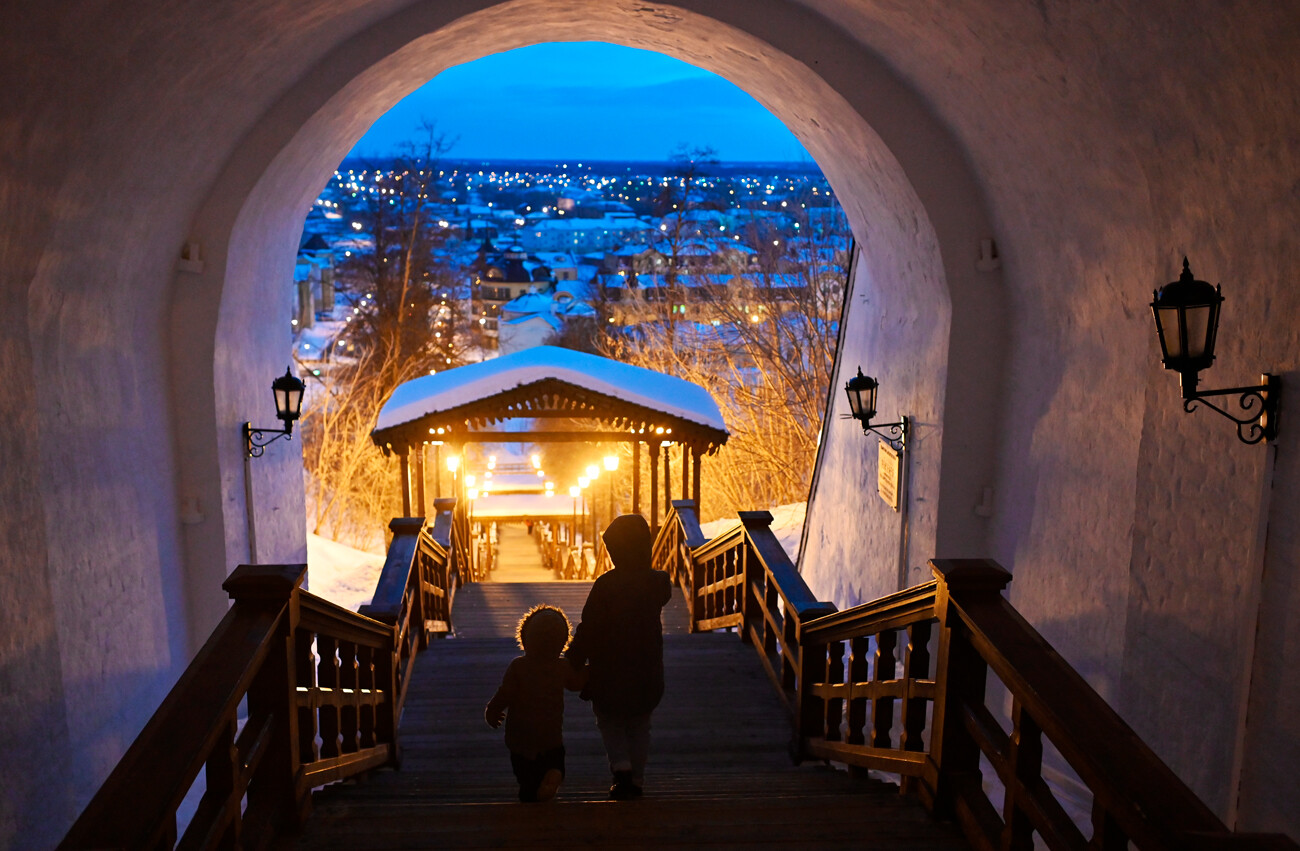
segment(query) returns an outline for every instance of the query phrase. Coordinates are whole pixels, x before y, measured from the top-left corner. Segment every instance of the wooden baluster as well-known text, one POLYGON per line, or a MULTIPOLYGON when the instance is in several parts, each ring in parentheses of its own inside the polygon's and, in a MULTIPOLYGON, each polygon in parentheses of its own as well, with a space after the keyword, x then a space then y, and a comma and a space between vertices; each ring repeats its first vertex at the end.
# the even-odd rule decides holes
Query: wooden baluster
POLYGON ((751 570, 748 555, 742 552, 738 557, 742 578, 739 611, 741 616, 740 636, 743 643, 753 644, 753 631, 760 630, 762 625, 759 624, 762 574, 762 570, 751 570))
MULTIPOLYGON (((798 684, 797 703, 799 740, 796 744, 801 752, 804 739, 827 737, 827 724, 826 701, 812 694, 813 687, 829 682, 828 649, 826 645, 800 645, 792 641, 785 645, 788 650, 799 654, 800 668, 802 675, 798 684)), ((794 619, 787 618, 787 624, 794 619)))
POLYGON ((1093 834, 1088 847, 1094 851, 1128 851, 1129 845, 1129 840, 1114 818, 1098 801, 1094 799, 1092 809, 1093 834))
MULTIPOLYGON (((731 615, 739 612, 739 596, 736 584, 728 584, 720 595, 720 606, 722 615, 731 615)), ((741 548, 737 547, 729 552, 723 562, 725 566, 718 579, 725 579, 729 580, 741 575, 742 570, 740 552, 741 548)))
POLYGON ((1004 826, 1001 842, 1001 851, 1031 851, 1034 847, 1033 826, 1021 805, 1021 796, 1026 794, 1026 787, 1041 778, 1042 752, 1041 729, 1018 701, 1013 702, 1012 716, 1013 726, 1009 747, 1008 760, 1014 774, 1015 782, 1007 784, 1004 795, 1003 816, 1004 826))
MULTIPOLYGON (((797 649, 800 645, 796 617, 790 610, 786 608, 780 621, 782 625, 781 651, 782 665, 782 679, 783 687, 788 691, 796 690, 798 673, 796 666, 792 663, 797 657, 797 649)), ((813 647, 813 656, 820 659, 819 675, 824 678, 825 650, 824 646, 819 649, 813 647)), ((774 599, 773 612, 777 611, 774 599)))
POLYGON ((869 679, 869 668, 868 657, 870 640, 864 636, 851 639, 849 653, 847 725, 846 739, 847 743, 860 745, 865 743, 864 729, 867 715, 867 699, 856 695, 854 685, 865 682, 869 679))
MULTIPOLYGON (((294 686, 310 689, 317 685, 316 676, 319 656, 314 652, 313 634, 305 630, 298 630, 296 634, 294 665, 294 686)), ((297 707, 298 747, 300 760, 307 763, 321 759, 317 738, 319 731, 317 710, 309 705, 301 705, 297 707)))
POLYGON ((236 790, 236 780, 240 772, 240 755, 236 744, 237 720, 229 717, 223 724, 219 732, 220 744, 214 748, 205 765, 206 788, 204 798, 195 819, 196 827, 201 813, 205 821, 209 819, 218 820, 223 817, 217 811, 225 809, 231 816, 231 822, 222 831, 213 847, 219 849, 234 849, 240 847, 241 815, 238 800, 243 797, 242 790, 236 790), (211 800, 211 809, 204 805, 211 800))
POLYGON ((353 642, 339 642, 340 680, 339 684, 343 703, 340 708, 340 743, 341 753, 355 753, 359 745, 359 702, 357 648, 353 642))
POLYGON ((319 661, 317 667, 317 682, 322 690, 329 689, 329 694, 322 694, 322 700, 318 713, 319 734, 321 739, 320 752, 322 758, 336 757, 340 754, 339 739, 340 734, 339 711, 338 706, 331 701, 337 699, 340 678, 339 661, 337 657, 338 643, 337 639, 318 634, 316 638, 319 661))
POLYGON ((385 691, 383 702, 375 708, 375 722, 374 735, 376 744, 389 743, 392 748, 390 761, 394 765, 400 765, 400 754, 396 733, 398 725, 398 698, 400 691, 398 673, 400 669, 401 647, 394 644, 394 649, 388 652, 376 651, 374 657, 376 687, 385 691))
MULTIPOLYGON (((897 634, 895 630, 886 630, 876 636, 876 645, 873 682, 880 683, 895 680, 897 676, 897 662, 896 655, 897 634)), ((872 728, 871 747, 888 748, 892 747, 892 731, 894 715, 894 697, 879 697, 872 701, 872 728)))
POLYGON ((930 659, 928 644, 931 634, 931 622, 910 624, 907 629, 908 639, 904 664, 904 674, 906 678, 904 716, 904 729, 900 743, 902 749, 910 751, 924 751, 924 735, 928 701, 924 698, 912 696, 912 684, 915 680, 928 678, 930 659))
POLYGON ((376 690, 376 667, 374 661, 375 656, 379 651, 370 647, 358 647, 358 692, 365 692, 365 702, 359 706, 359 737, 360 747, 364 749, 373 748, 377 743, 375 736, 376 713, 377 707, 372 703, 376 690))
POLYGON ((778 650, 780 633, 775 625, 781 625, 781 616, 779 608, 779 590, 769 574, 764 570, 763 609, 766 614, 771 616, 773 620, 769 620, 765 615, 763 622, 763 650, 771 659, 775 660, 778 650))
MULTIPOLYGON (((824 701, 824 737, 829 741, 840 741, 844 707, 843 698, 831 697, 824 701)), ((827 646, 828 662, 826 680, 828 686, 844 683, 845 667, 844 660, 845 646, 843 641, 835 641, 827 646)))

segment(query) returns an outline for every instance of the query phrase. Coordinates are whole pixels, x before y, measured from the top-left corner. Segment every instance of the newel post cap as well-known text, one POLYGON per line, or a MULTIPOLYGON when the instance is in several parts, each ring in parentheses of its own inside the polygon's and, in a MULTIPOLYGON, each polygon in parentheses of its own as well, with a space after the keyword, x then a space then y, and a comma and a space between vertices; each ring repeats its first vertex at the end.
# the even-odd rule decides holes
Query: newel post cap
POLYGON ((399 517, 391 520, 389 526, 394 535, 411 535, 418 534, 424 526, 425 522, 425 517, 399 517))
POLYGON ((949 592, 988 592, 999 593, 1012 581, 1012 574, 992 559, 934 559, 929 562, 936 579, 948 587, 949 592))
POLYGON ((741 511, 737 513, 744 527, 751 529, 758 528, 769 528, 774 520, 773 516, 769 511, 763 510, 757 511, 741 511))
POLYGON ((307 564, 282 564, 278 565, 239 565, 223 582, 222 587, 234 601, 262 601, 284 603, 301 584, 307 572, 307 564))

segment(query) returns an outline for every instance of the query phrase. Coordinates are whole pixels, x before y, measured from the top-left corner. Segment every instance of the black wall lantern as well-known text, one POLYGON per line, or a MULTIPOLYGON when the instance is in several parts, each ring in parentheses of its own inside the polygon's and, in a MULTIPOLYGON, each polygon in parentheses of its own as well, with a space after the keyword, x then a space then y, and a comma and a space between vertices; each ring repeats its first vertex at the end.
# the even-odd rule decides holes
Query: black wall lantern
POLYGON ((1280 390, 1280 378, 1266 373, 1261 376, 1261 384, 1256 386, 1197 391, 1199 372, 1213 364, 1222 297, 1219 287, 1194 278, 1185 257, 1180 278, 1156 291, 1151 305, 1161 348, 1164 367, 1180 373, 1185 412, 1192 412, 1198 404, 1204 404, 1237 424, 1238 437, 1243 443, 1252 444, 1275 439, 1277 431, 1277 403, 1280 390), (1237 396, 1242 415, 1238 416, 1216 405, 1208 397, 1237 396))
POLYGON ((903 416, 899 422, 871 425, 871 419, 876 415, 876 406, 878 383, 874 378, 864 375, 859 366, 857 374, 846 383, 845 390, 848 396, 852 418, 860 421, 865 434, 874 432, 896 449, 901 450, 905 448, 909 425, 908 417, 903 416), (888 429, 892 437, 881 430, 888 429))
POLYGON ((264 447, 279 437, 291 438, 293 422, 300 417, 305 386, 304 382, 291 374, 290 369, 286 367, 286 373, 273 381, 272 386, 276 408, 276 415, 284 424, 283 429, 253 428, 249 422, 244 423, 247 457, 260 457, 264 452, 264 447))

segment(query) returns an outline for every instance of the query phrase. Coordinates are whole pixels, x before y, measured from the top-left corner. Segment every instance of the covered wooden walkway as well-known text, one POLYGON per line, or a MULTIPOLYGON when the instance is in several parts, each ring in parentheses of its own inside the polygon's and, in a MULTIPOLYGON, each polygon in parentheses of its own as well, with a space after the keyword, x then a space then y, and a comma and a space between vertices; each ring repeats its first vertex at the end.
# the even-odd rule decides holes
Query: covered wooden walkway
POLYGON ((591 582, 473 584, 456 595, 456 636, 436 641, 419 658, 401 725, 402 769, 378 771, 358 784, 339 784, 316 793, 313 813, 293 849, 549 847, 690 848, 817 847, 952 849, 967 847, 954 830, 934 822, 913 799, 899 796, 896 786, 858 778, 820 763, 793 766, 788 753, 789 723, 781 703, 752 651, 733 633, 688 635, 688 615, 679 592, 664 613, 667 691, 655 720, 646 798, 631 802, 607 802, 609 775, 589 705, 570 694, 566 709, 567 779, 554 803, 520 805, 501 735, 484 724, 482 712, 509 660, 518 653, 510 636, 521 610, 534 603, 547 602, 563 607, 576 623, 591 582))

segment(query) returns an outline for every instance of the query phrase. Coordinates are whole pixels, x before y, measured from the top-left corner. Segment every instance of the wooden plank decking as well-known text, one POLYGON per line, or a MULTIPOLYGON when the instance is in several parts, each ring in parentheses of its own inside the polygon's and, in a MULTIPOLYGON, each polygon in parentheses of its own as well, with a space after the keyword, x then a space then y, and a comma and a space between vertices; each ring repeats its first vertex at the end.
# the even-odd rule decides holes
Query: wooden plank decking
POLYGON ((509 660, 518 653, 511 638, 515 621, 528 605, 546 601, 563 607, 576 623, 590 583, 481 584, 462 589, 455 602, 456 636, 437 642, 419 658, 401 727, 403 769, 376 773, 361 782, 335 785, 316 793, 314 813, 294 847, 302 849, 372 849, 517 847, 738 848, 759 846, 787 848, 958 849, 966 847, 954 828, 934 824, 919 806, 898 795, 894 786, 859 779, 821 764, 793 766, 786 753, 789 731, 781 706, 752 651, 731 633, 687 635, 685 609, 679 597, 665 610, 666 695, 656 714, 645 798, 631 802, 607 802, 608 770, 589 706, 571 694, 566 707, 567 778, 554 803, 524 805, 515 800, 516 791, 501 733, 486 727, 481 714, 509 660))

